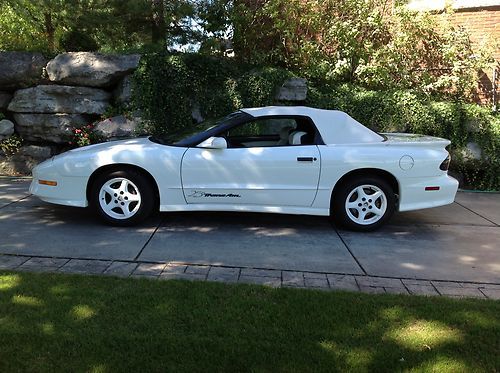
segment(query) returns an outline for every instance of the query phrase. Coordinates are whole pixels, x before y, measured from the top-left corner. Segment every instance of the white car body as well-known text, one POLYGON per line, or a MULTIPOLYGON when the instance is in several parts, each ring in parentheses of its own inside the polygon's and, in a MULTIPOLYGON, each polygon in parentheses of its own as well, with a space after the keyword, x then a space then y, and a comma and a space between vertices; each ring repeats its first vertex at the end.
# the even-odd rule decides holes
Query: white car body
POLYGON ((140 138, 97 144, 72 150, 42 163, 34 168, 30 192, 45 201, 62 205, 88 207, 88 188, 92 175, 106 167, 113 168, 130 165, 142 170, 151 176, 158 190, 160 211, 243 211, 319 215, 329 215, 333 190, 342 178, 354 172, 362 173, 376 170, 385 174, 397 183, 397 210, 404 211, 434 207, 453 203, 459 183, 439 167, 449 155, 445 148, 451 141, 432 137, 403 134, 376 134, 343 112, 302 107, 266 107, 241 110, 254 118, 300 116, 310 118, 321 136, 322 143, 307 145, 268 146, 263 142, 262 146, 238 148, 207 148, 204 140, 198 145, 184 147, 158 144, 147 138, 140 138), (57 181, 57 186, 40 184, 40 179, 57 181))

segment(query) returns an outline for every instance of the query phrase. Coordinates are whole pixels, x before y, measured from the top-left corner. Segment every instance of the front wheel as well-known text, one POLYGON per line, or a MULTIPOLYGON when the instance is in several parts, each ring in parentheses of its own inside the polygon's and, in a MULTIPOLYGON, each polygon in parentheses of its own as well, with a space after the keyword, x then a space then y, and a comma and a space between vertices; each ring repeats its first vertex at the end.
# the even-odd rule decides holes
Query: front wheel
POLYGON ((358 177, 350 180, 343 184, 336 193, 332 205, 332 213, 333 217, 337 223, 349 229, 359 231, 371 231, 377 229, 382 225, 391 217, 395 210, 396 197, 392 189, 384 179, 377 177, 358 177))
POLYGON ((148 181, 141 175, 131 170, 132 171, 117 171, 104 174, 97 178, 93 185, 91 193, 91 204, 94 209, 103 220, 109 224, 120 226, 129 226, 139 223, 151 214, 154 204, 154 193, 152 188, 148 181))

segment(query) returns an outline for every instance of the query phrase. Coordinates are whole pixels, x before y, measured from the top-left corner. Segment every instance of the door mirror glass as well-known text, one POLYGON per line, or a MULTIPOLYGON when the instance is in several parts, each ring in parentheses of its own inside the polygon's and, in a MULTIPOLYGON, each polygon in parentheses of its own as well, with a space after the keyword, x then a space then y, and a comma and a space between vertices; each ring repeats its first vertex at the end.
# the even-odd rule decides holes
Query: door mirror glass
POLYGON ((204 141, 199 144, 198 147, 213 149, 225 149, 229 146, 227 146, 227 142, 224 138, 220 137, 210 137, 204 141))

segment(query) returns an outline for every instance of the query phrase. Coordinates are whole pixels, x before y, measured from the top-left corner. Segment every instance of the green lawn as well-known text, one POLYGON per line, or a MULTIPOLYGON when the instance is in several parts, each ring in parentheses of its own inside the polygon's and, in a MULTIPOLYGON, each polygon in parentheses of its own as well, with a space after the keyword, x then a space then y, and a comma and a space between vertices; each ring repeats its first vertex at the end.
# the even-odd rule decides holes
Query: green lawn
POLYGON ((315 371, 449 371, 500 372, 500 302, 488 301, 332 292, 289 289, 274 289, 248 285, 229 285, 214 283, 125 279, 105 277, 18 273, 0 272, 0 372, 21 371, 86 371, 97 372, 120 371, 315 371))

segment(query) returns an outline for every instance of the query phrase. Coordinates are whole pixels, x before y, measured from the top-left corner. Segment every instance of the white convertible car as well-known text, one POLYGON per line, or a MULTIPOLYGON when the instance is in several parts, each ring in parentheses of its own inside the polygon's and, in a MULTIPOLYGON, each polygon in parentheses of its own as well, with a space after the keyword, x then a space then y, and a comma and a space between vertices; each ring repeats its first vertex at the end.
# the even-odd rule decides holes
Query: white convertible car
POLYGON ((110 142, 79 148, 54 157, 35 167, 30 192, 45 201, 65 205, 83 207, 91 206, 104 221, 116 225, 132 225, 144 219, 155 210, 166 211, 241 211, 332 216, 340 224, 349 229, 366 231, 375 229, 388 220, 395 210, 406 211, 445 205, 453 203, 459 183, 447 174, 450 158, 445 148, 451 141, 421 135, 377 133, 367 128, 343 112, 300 107, 265 107, 239 110, 209 127, 198 128, 196 133, 177 139, 165 139, 152 137, 110 142))

